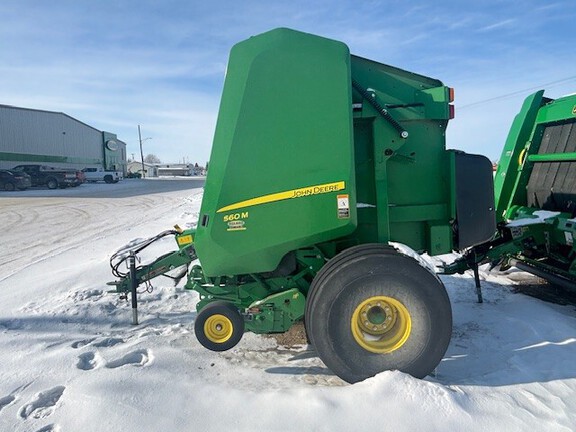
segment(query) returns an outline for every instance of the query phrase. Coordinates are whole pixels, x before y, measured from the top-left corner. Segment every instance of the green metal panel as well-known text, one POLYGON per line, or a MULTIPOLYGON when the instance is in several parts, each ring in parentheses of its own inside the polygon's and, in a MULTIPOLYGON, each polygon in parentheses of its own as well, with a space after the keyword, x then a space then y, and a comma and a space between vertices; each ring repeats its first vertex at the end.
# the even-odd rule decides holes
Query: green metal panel
POLYGON ((539 123, 548 123, 562 121, 566 121, 576 118, 576 95, 571 95, 556 99, 551 103, 544 106, 539 110, 536 121, 539 123))
POLYGON ((123 156, 122 148, 123 144, 119 143, 116 134, 111 133, 107 132, 102 132, 103 145, 104 163, 104 168, 107 170, 122 170, 126 163, 125 159, 123 156))
MULTIPOLYGON (((496 213, 497 221, 503 221, 506 210, 514 203, 517 203, 519 197, 515 197, 515 190, 520 194, 525 193, 525 189, 518 190, 517 187, 521 170, 520 156, 530 139, 539 109, 543 102, 543 89, 527 97, 524 102, 520 112, 516 116, 513 122, 500 158, 494 182, 495 193, 496 213)), ((522 203, 525 204, 525 198, 522 203)))
POLYGON ((356 228, 356 209, 352 130, 350 60, 348 48, 342 43, 285 29, 278 29, 237 44, 231 51, 215 135, 196 238, 197 250, 205 275, 210 276, 264 272, 274 270, 285 254, 302 247, 344 236, 356 228))
POLYGON ((445 147, 445 131, 450 116, 449 99, 449 89, 437 80, 352 55, 352 78, 368 95, 355 90, 353 96, 355 104, 362 104, 362 108, 356 110, 354 119, 355 139, 356 173, 358 200, 361 205, 358 210, 359 228, 355 235, 359 242, 386 242, 390 240, 406 244, 415 249, 436 254, 450 252, 452 244, 450 224, 453 214, 451 196, 450 162, 445 147), (374 99, 400 127, 398 128, 375 109, 374 104, 365 97, 374 99), (408 136, 404 139, 399 131, 406 131, 408 136), (439 229, 442 225, 449 229, 439 229), (365 158, 369 153, 370 161, 365 158))

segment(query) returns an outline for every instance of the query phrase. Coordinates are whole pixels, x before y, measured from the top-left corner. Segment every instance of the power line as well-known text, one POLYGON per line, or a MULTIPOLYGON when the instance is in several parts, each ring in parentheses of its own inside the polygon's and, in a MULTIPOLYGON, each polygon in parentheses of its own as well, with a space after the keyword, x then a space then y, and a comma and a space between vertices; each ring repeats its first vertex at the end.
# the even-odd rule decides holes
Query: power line
POLYGON ((470 107, 508 98, 536 90, 539 90, 543 88, 548 88, 574 80, 576 80, 576 75, 570 77, 546 83, 536 86, 517 91, 502 95, 478 101, 462 106, 458 106, 458 110, 470 107))

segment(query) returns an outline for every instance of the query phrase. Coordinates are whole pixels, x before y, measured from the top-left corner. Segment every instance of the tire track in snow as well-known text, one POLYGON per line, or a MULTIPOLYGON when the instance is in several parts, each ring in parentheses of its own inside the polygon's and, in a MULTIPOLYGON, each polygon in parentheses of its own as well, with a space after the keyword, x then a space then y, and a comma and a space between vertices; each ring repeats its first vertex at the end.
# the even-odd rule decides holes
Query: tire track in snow
MULTIPOLYGON (((55 200, 48 198, 29 198, 25 200, 15 200, 7 203, 11 206, 8 211, 0 213, 0 227, 9 224, 12 228, 9 235, 4 238, 0 254, 0 282, 31 266, 71 250, 87 246, 87 242, 92 242, 124 232, 127 226, 137 227, 165 213, 167 209, 182 205, 183 198, 158 194, 147 196, 138 196, 121 199, 93 198, 72 198, 55 200), (59 234, 51 237, 52 241, 47 244, 42 237, 43 226, 59 234), (134 220, 134 207, 139 208, 139 218, 134 220), (30 211, 30 216, 25 215, 30 211), (99 234, 94 236, 94 231, 99 234)), ((188 193, 194 193, 192 188, 188 193)))
POLYGON ((39 215, 38 211, 34 209, 27 209, 26 211, 16 210, 9 210, 5 213, 0 213, 3 222, 2 224, 4 230, 9 231, 20 225, 28 224, 33 223, 38 219, 39 215))

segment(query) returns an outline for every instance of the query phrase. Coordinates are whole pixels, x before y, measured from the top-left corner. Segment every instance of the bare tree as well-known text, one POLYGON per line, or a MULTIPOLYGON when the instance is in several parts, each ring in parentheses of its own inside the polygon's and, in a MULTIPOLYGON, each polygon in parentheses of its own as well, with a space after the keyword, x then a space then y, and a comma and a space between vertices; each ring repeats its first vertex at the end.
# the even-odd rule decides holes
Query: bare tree
POLYGON ((161 161, 159 157, 154 154, 147 154, 144 159, 144 162, 151 164, 157 164, 161 163, 161 161))

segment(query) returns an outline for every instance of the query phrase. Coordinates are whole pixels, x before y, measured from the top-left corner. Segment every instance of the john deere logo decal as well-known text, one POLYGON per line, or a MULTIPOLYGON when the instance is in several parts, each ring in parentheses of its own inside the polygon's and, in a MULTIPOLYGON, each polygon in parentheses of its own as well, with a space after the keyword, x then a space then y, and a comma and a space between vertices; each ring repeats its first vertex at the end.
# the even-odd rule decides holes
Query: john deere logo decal
POLYGON ((572 110, 572 114, 575 115, 576 115, 576 105, 575 105, 572 110))
POLYGON ((333 192, 337 192, 345 189, 345 181, 338 181, 338 182, 316 185, 290 190, 279 192, 258 197, 235 203, 224 207, 217 210, 217 213, 226 212, 241 209, 247 207, 280 201, 289 199, 298 198, 333 192))

